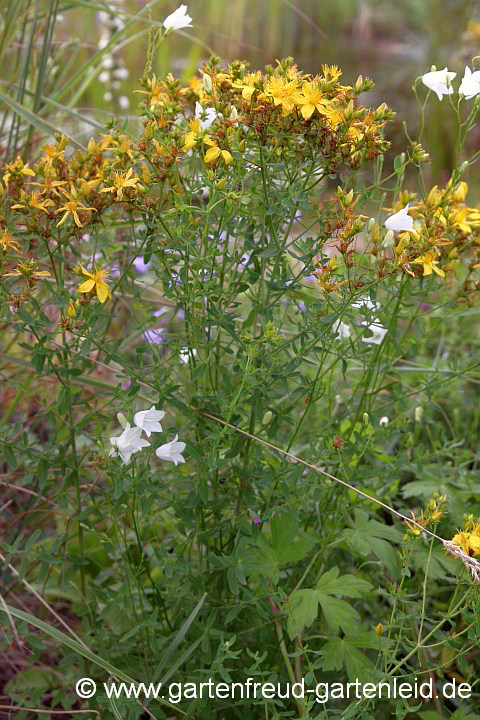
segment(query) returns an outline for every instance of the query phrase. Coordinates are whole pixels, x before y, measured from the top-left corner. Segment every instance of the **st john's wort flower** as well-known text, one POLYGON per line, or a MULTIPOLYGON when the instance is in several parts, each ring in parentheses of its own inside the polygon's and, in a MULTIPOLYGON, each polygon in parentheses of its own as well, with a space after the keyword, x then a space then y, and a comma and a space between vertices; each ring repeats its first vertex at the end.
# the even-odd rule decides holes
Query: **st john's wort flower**
POLYGON ((449 72, 446 66, 442 71, 432 71, 427 73, 422 76, 422 81, 428 88, 436 93, 441 102, 443 95, 449 95, 453 93, 453 89, 450 82, 456 77, 456 72, 449 72))
POLYGON ((165 411, 159 411, 155 409, 155 404, 149 410, 137 412, 134 416, 134 424, 145 432, 148 438, 154 432, 163 432, 160 422, 165 415, 165 411))
POLYGON ((411 231, 413 228, 413 219, 408 215, 409 203, 406 206, 396 213, 388 218, 385 222, 385 226, 387 230, 391 230, 395 232, 406 231, 411 231))
POLYGON ((172 462, 176 465, 179 463, 185 463, 185 460, 181 453, 182 453, 187 445, 183 442, 177 442, 178 438, 177 434, 172 442, 171 440, 170 442, 161 446, 156 450, 156 454, 159 459, 172 462))
POLYGON ((191 27, 192 18, 187 14, 187 5, 182 4, 179 8, 164 19, 163 25, 166 31, 170 32, 173 30, 178 30, 187 27, 191 27))
POLYGON ((480 71, 472 72, 468 66, 466 65, 464 75, 459 90, 459 94, 464 95, 466 99, 470 99, 474 97, 480 93, 480 71))
POLYGON ((138 452, 144 448, 150 446, 149 442, 141 438, 142 430, 141 426, 132 428, 129 423, 126 423, 125 429, 120 436, 110 438, 110 442, 112 447, 108 456, 120 456, 126 465, 130 460, 132 455, 138 452))

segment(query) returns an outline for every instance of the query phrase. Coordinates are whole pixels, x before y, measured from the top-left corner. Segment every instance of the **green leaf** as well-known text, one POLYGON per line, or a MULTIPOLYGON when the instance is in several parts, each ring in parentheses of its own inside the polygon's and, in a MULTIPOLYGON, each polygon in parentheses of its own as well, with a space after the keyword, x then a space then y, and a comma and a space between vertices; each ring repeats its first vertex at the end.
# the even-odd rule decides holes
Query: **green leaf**
POLYGON ((354 634, 358 631, 359 618, 358 613, 349 603, 335 596, 340 595, 355 598, 359 598, 371 589, 372 585, 368 582, 351 575, 339 576, 339 567, 334 567, 321 576, 315 589, 304 589, 293 592, 290 597, 289 615, 287 621, 287 628, 291 640, 314 622, 317 616, 317 606, 320 605, 326 621, 336 634, 340 628, 347 634, 354 634))
POLYGON ((290 639, 293 639, 301 634, 305 628, 313 624, 317 617, 318 600, 315 589, 300 589, 292 592, 289 599, 289 613, 287 621, 287 631, 290 639))
POLYGON ((348 546, 356 553, 368 557, 373 553, 382 561, 393 579, 398 579, 400 575, 400 568, 395 549, 392 547, 392 543, 399 543, 402 539, 401 533, 393 527, 384 524, 369 518, 368 513, 362 510, 355 510, 355 524, 353 529, 345 529, 343 533, 343 537, 346 541, 348 546))
POLYGON ((373 676, 374 666, 368 657, 360 650, 356 647, 354 638, 350 637, 340 638, 336 637, 329 640, 323 648, 324 654, 319 664, 325 672, 336 671, 340 671, 345 664, 349 681, 354 681, 358 678, 361 683, 371 682, 373 676))
POLYGON ((299 527, 298 517, 292 513, 277 513, 272 520, 272 543, 279 565, 289 564, 303 560, 313 547, 317 539, 306 535, 299 527))

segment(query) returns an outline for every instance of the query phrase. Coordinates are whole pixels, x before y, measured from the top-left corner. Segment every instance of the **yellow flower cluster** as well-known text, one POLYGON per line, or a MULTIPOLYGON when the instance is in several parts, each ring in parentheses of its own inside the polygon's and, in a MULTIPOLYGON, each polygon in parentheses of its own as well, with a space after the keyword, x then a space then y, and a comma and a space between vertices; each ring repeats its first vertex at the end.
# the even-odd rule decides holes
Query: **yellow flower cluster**
POLYGON ((456 273, 461 255, 466 256, 466 251, 470 250, 468 269, 469 274, 479 267, 480 255, 480 209, 466 206, 465 202, 468 192, 467 182, 459 181, 454 184, 451 179, 443 189, 435 185, 430 191, 426 199, 412 205, 416 199, 416 195, 405 190, 401 194, 397 203, 392 210, 397 211, 410 204, 409 214, 414 220, 413 230, 401 232, 395 250, 395 265, 414 277, 430 275, 434 273, 451 283, 456 273))
POLYGON ((480 522, 476 522, 473 516, 468 516, 465 521, 464 528, 463 530, 458 532, 452 539, 453 542, 460 546, 465 553, 471 556, 476 556, 480 555, 480 522))

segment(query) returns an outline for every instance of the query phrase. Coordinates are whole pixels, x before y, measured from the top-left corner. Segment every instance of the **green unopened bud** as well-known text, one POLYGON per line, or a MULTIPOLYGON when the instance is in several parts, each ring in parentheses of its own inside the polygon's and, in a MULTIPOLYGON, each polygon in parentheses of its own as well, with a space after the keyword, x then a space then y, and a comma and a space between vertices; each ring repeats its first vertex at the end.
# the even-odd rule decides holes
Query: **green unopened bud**
POLYGON ((459 170, 460 174, 463 174, 466 170, 468 167, 469 163, 467 160, 463 162, 459 170))
POLYGON ((415 421, 416 423, 420 423, 422 421, 424 413, 424 410, 422 406, 417 406, 415 409, 415 421))
POLYGON ((364 427, 367 427, 369 423, 369 416, 367 412, 364 412, 363 414, 363 418, 362 418, 364 427))
POLYGON ((354 89, 356 93, 360 93, 362 91, 364 82, 363 80, 363 76, 361 75, 360 74, 356 81, 354 87, 354 89))
POLYGON ((203 78, 203 83, 204 89, 207 93, 211 93, 212 91, 212 80, 210 76, 206 73, 204 73, 203 78))
POLYGON ((264 415, 262 420, 262 424, 265 425, 269 423, 273 416, 273 414, 271 411, 267 411, 264 415))
POLYGON ((125 429, 127 424, 127 421, 125 416, 123 413, 119 412, 118 414, 117 412, 117 418, 121 426, 125 429))
POLYGON ((153 135, 152 121, 150 121, 146 124, 145 128, 144 133, 145 138, 148 140, 152 139, 153 135))
POLYGON ((353 100, 350 100, 350 101, 347 107, 344 112, 344 116, 347 121, 351 119, 353 115, 354 111, 354 105, 353 100))

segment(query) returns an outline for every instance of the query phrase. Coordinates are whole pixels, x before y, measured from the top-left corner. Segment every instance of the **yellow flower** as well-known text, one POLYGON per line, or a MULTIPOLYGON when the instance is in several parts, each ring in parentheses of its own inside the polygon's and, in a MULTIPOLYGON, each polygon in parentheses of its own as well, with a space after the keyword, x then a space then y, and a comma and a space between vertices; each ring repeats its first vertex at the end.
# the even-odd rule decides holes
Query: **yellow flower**
POLYGON ((218 159, 221 155, 227 165, 232 162, 233 158, 231 154, 227 150, 223 150, 214 144, 207 152, 204 157, 204 161, 207 163, 213 162, 218 159))
POLYGON ((464 552, 468 554, 469 549, 469 545, 470 533, 462 531, 455 535, 452 539, 452 541, 461 547, 464 552))
POLYGON ((96 208, 87 207, 81 202, 73 194, 74 188, 71 186, 72 193, 69 193, 62 188, 62 192, 69 200, 60 208, 55 211, 54 214, 64 212, 62 219, 57 223, 57 227, 63 225, 71 214, 77 227, 83 227, 78 216, 78 210, 83 211, 96 211, 96 208))
POLYGON ((133 91, 134 93, 150 95, 150 110, 153 110, 157 105, 164 106, 164 101, 168 99, 168 95, 165 91, 165 86, 163 82, 158 82, 154 73, 151 79, 147 80, 147 84, 150 88, 150 91, 141 90, 137 90, 133 91))
POLYGON ((72 299, 69 299, 67 313, 70 318, 73 319, 76 317, 76 311, 75 304, 72 299))
POLYGON ((468 235, 472 233, 472 228, 469 223, 465 222, 470 212, 468 208, 463 208, 457 212, 454 217, 454 227, 458 227, 462 232, 468 235))
POLYGON ((438 257, 438 253, 431 251, 419 257, 415 260, 411 261, 411 264, 421 264, 423 267, 423 275, 426 276, 432 274, 432 270, 441 277, 445 277, 445 273, 442 269, 435 267, 438 265, 438 261, 434 258, 438 257))
POLYGON ((480 555, 480 537, 477 536, 472 533, 470 533, 469 541, 469 545, 471 550, 473 553, 473 555, 480 555))
POLYGON ((7 171, 4 175, 3 178, 6 187, 8 187, 9 181, 12 176, 23 174, 21 175, 35 176, 36 172, 29 168, 28 165, 24 165, 22 158, 18 155, 14 163, 10 163, 6 165, 7 171))
POLYGON ((103 269, 99 269, 92 273, 87 270, 81 265, 81 271, 83 275, 88 277, 89 279, 84 282, 77 290, 77 292, 87 293, 88 292, 95 288, 99 301, 103 304, 107 299, 112 297, 111 291, 105 281, 105 277, 109 274, 110 271, 103 269))
POLYGON ((245 75, 243 79, 232 83, 232 87, 242 90, 242 97, 249 102, 251 100, 252 96, 256 89, 255 85, 261 78, 261 74, 258 72, 245 75))
POLYGON ((288 81, 282 77, 271 77, 265 85, 265 96, 272 97, 275 106, 281 105, 284 117, 292 112, 297 104, 301 104, 301 94, 298 88, 297 80, 288 81))
POLYGON ((9 248, 15 252, 20 252, 20 246, 18 242, 14 240, 12 235, 5 230, 3 236, 0 240, 0 244, 3 248, 4 252, 8 252, 9 248))
POLYGON ((21 198, 22 202, 15 205, 11 206, 11 209, 23 209, 29 207, 42 210, 48 215, 49 211, 46 207, 54 206, 54 202, 49 199, 42 200, 42 192, 34 191, 30 197, 26 194, 22 192, 21 198))
POLYGON ((199 135, 201 128, 201 124, 199 119, 195 119, 190 122, 190 131, 186 134, 183 148, 182 148, 184 152, 187 152, 195 146, 200 139, 199 135))
POLYGON ((130 168, 126 174, 118 172, 114 172, 110 181, 113 181, 113 186, 104 188, 99 192, 104 193, 116 193, 116 200, 123 201, 123 189, 131 187, 137 190, 137 185, 141 180, 137 177, 131 177, 134 169, 130 168))
POLYGON ((51 167, 53 163, 57 158, 64 161, 64 149, 60 150, 58 145, 47 144, 43 150, 43 154, 42 159, 47 167, 51 167))
POLYGON ((51 277, 51 273, 47 271, 38 271, 36 262, 32 260, 25 263, 19 263, 14 271, 4 274, 3 277, 25 277, 30 280, 33 279, 37 279, 45 277, 51 277))
POLYGON ((329 100, 325 99, 322 92, 316 84, 312 82, 303 82, 302 90, 297 103, 301 109, 301 113, 305 120, 309 119, 316 109, 321 114, 326 115, 325 110, 328 105, 331 104, 329 100))

